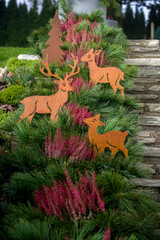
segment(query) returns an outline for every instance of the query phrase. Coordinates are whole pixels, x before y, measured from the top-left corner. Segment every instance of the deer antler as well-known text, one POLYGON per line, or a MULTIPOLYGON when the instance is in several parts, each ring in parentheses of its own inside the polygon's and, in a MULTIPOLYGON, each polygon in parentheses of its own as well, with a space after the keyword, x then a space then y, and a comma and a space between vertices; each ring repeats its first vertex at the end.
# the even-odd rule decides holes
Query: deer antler
POLYGON ((39 68, 39 69, 41 73, 47 76, 49 76, 57 78, 61 81, 63 81, 63 79, 59 77, 57 73, 53 74, 51 73, 48 62, 48 54, 46 54, 46 62, 45 62, 40 58, 39 57, 40 62, 46 67, 41 67, 41 64, 39 68), (44 73, 44 68, 48 69, 47 70, 47 74, 45 71, 44 73))
POLYGON ((74 66, 73 66, 69 64, 69 65, 72 69, 71 73, 70 74, 66 73, 65 81, 66 79, 69 83, 70 82, 74 80, 72 79, 69 80, 70 77, 75 75, 79 73, 80 69, 79 66, 76 72, 74 72, 76 68, 78 61, 78 57, 74 57, 74 56, 72 53, 71 55, 74 61, 74 66))

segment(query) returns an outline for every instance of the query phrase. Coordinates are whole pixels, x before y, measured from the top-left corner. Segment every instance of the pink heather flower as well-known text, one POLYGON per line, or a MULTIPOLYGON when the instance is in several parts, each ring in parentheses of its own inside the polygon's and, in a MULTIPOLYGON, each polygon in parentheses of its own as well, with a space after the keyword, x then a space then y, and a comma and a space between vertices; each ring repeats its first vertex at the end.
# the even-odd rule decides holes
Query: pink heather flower
POLYGON ((7 77, 13 76, 12 72, 9 72, 7 75, 7 77))
POLYGON ((107 18, 110 19, 111 19, 109 15, 107 18))
POLYGON ((91 32, 88 32, 87 29, 82 29, 79 33, 77 30, 75 26, 71 28, 70 27, 67 31, 66 42, 71 43, 76 45, 80 45, 83 43, 81 42, 86 43, 90 41, 95 41, 93 42, 99 43, 101 39, 101 36, 97 35, 94 32, 94 27, 92 24, 90 27, 91 32))
POLYGON ((111 230, 109 226, 103 237, 103 240, 111 240, 111 230))
POLYGON ((66 237, 66 240, 70 240, 70 238, 68 237, 66 237))
MULTIPOLYGON (((61 29, 62 32, 66 32, 68 29, 72 29, 74 25, 80 26, 82 19, 83 21, 82 17, 79 17, 78 21, 75 17, 73 12, 71 11, 70 13, 66 15, 67 17, 67 19, 63 21, 62 20, 61 29)), ((96 21, 93 23, 91 23, 88 19, 89 28, 93 31, 95 26, 97 26, 97 22, 96 21)))
POLYGON ((91 89, 93 85, 93 83, 91 82, 85 81, 81 78, 83 77, 74 77, 72 82, 71 85, 73 88, 75 92, 80 93, 81 89, 84 88, 87 90, 91 89))
POLYGON ((91 160, 93 153, 93 149, 92 151, 91 144, 87 142, 87 137, 81 138, 78 136, 71 136, 68 138, 63 137, 61 131, 59 130, 57 130, 57 132, 53 138, 51 136, 51 132, 49 137, 45 139, 45 153, 42 152, 44 151, 41 151, 44 155, 50 158, 56 159, 60 158, 64 158, 67 157, 68 159, 68 161, 72 162, 77 161, 75 162, 80 162, 88 160, 88 161, 91 160))
POLYGON ((63 21, 62 22, 61 27, 61 31, 64 32, 69 28, 70 28, 74 25, 79 21, 79 23, 82 19, 83 18, 79 17, 79 20, 76 20, 73 12, 72 11, 68 14, 67 15, 67 19, 63 21))
POLYGON ((82 128, 83 128, 85 124, 84 121, 85 118, 90 118, 92 116, 93 112, 89 112, 89 108, 84 106, 82 107, 79 106, 81 105, 76 102, 73 104, 71 100, 65 107, 63 107, 64 110, 68 109, 70 116, 72 116, 74 118, 74 122, 75 126, 78 124, 82 126, 82 128))
MULTIPOLYGON (((45 185, 41 191, 37 190, 35 191, 34 198, 36 206, 41 209, 42 213, 50 216, 59 217, 62 222, 66 217, 66 213, 70 218, 74 222, 87 216, 91 216, 93 212, 98 212, 99 210, 103 212, 105 211, 105 208, 102 208, 102 202, 104 203, 101 198, 95 178, 95 173, 93 172, 91 178, 86 170, 85 175, 87 176, 84 176, 79 172, 80 177, 79 181, 73 183, 67 170, 65 172, 66 180, 67 181, 59 182, 55 180, 53 182, 53 187, 46 186, 45 185), (88 208, 91 211, 87 211, 88 208), (94 178, 94 183, 93 181, 94 178)), ((108 238, 104 238, 104 240, 109 240, 108 238)))

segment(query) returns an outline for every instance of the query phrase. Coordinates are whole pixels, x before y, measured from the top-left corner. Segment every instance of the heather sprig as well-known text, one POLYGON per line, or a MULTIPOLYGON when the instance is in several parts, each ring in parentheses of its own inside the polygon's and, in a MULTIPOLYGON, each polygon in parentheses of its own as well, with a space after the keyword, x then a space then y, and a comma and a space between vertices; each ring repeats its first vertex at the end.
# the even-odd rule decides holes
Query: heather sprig
POLYGON ((61 158, 67 158, 69 162, 75 162, 73 161, 79 162, 83 162, 87 160, 91 160, 93 153, 93 151, 90 144, 88 142, 87 137, 83 137, 82 139, 78 136, 71 136, 68 138, 62 136, 62 134, 61 130, 58 129, 54 137, 52 139, 51 132, 49 136, 49 137, 46 138, 45 143, 45 151, 44 155, 50 158, 56 159, 61 158))
POLYGON ((79 181, 75 182, 75 184, 72 182, 69 174, 67 170, 65 170, 66 181, 60 182, 53 180, 53 187, 48 186, 44 186, 41 191, 37 190, 35 191, 34 198, 37 208, 40 208, 43 214, 60 218, 61 221, 64 221, 67 215, 69 215, 70 219, 75 222, 81 219, 92 216, 94 212, 95 213, 100 212, 105 212, 105 204, 103 201, 97 185, 96 180, 95 172, 93 172, 91 178, 86 170, 84 177, 81 173, 79 173, 80 177, 79 181))
POLYGON ((87 90, 91 89, 93 87, 93 83, 90 81, 91 82, 86 81, 85 82, 81 76, 79 77, 74 77, 74 79, 71 84, 72 88, 73 86, 74 91, 80 94, 81 89, 84 88, 87 90))
POLYGON ((72 11, 68 14, 66 14, 66 19, 62 21, 61 27, 61 31, 64 32, 68 30, 66 29, 72 28, 79 20, 79 23, 82 19, 83 18, 79 17, 78 21, 75 17, 73 12, 72 11))
POLYGON ((84 106, 82 107, 79 106, 81 105, 75 102, 74 105, 71 100, 63 109, 67 109, 68 110, 70 115, 74 118, 74 122, 75 126, 78 124, 82 126, 82 128, 83 128, 85 124, 84 121, 85 118, 90 118, 93 114, 93 112, 89 112, 89 108, 84 106))
POLYGON ((78 30, 74 27, 75 28, 70 28, 67 30, 66 41, 67 43, 71 43, 79 46, 82 42, 85 43, 89 42, 90 41, 96 42, 98 44, 101 42, 102 36, 100 36, 94 33, 94 29, 92 25, 92 28, 90 29, 93 29, 89 34, 87 31, 87 29, 82 29, 79 33, 78 30))
POLYGON ((108 228, 105 232, 104 237, 103 235, 103 240, 111 240, 111 228, 109 226, 108 228))

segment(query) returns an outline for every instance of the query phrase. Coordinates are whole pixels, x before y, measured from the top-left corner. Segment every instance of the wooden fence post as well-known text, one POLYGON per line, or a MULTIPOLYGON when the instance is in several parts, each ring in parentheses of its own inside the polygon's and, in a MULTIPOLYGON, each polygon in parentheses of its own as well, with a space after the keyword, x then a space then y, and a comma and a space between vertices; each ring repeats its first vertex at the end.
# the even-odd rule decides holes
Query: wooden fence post
POLYGON ((155 26, 154 22, 151 22, 151 40, 154 40, 155 38, 155 26))

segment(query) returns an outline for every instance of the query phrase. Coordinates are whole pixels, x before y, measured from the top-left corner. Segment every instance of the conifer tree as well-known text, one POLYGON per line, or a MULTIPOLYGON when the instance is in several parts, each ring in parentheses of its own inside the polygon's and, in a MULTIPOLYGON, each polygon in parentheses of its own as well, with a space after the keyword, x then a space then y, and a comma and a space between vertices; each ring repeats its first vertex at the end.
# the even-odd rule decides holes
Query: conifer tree
POLYGON ((17 4, 16 0, 10 0, 8 5, 7 14, 7 45, 10 46, 17 46, 18 40, 17 32, 18 30, 18 11, 17 4))
POLYGON ((155 25, 155 29, 157 26, 157 18, 156 9, 152 8, 149 13, 149 15, 147 27, 147 37, 150 38, 151 34, 151 23, 153 22, 155 25))
POLYGON ((37 0, 34 0, 33 5, 34 6, 30 9, 29 16, 29 24, 30 30, 38 28, 40 25, 39 20, 40 20, 39 18, 37 0))
POLYGON ((5 0, 0 0, 0 46, 4 46, 6 43, 7 33, 6 35, 6 30, 7 14, 7 9, 5 5, 5 0))
POLYGON ((136 11, 134 21, 134 38, 137 39, 142 39, 144 38, 145 30, 145 19, 143 10, 141 10, 139 11, 138 7, 136 7, 136 11))
POLYGON ((18 38, 17 34, 18 28, 18 11, 17 4, 16 0, 10 0, 8 5, 7 12, 7 45, 12 46, 17 46, 18 44, 18 38))
POLYGON ((17 45, 19 46, 21 46, 25 47, 27 43, 28 31, 28 22, 29 20, 27 8, 26 4, 24 3, 25 4, 20 4, 18 10, 18 16, 19 22, 18 20, 18 25, 17 36, 18 34, 17 45))
POLYGON ((54 15, 56 10, 55 5, 56 4, 52 4, 51 0, 43 0, 42 10, 40 16, 40 25, 43 26, 48 23, 49 19, 51 19, 54 15))
POLYGON ((134 21, 132 7, 131 9, 130 3, 128 3, 125 14, 124 13, 123 22, 123 29, 128 38, 131 39, 134 37, 133 28, 134 30, 134 21))
POLYGON ((134 20, 134 39, 139 39, 139 33, 140 35, 139 30, 140 26, 139 25, 139 16, 140 18, 139 14, 140 15, 139 11, 138 6, 136 6, 136 10, 134 20))
POLYGON ((141 35, 140 34, 140 39, 144 39, 144 36, 146 31, 145 28, 146 30, 145 23, 145 18, 143 8, 140 13, 140 18, 139 16, 140 21, 139 19, 140 29, 140 33, 141 35))

